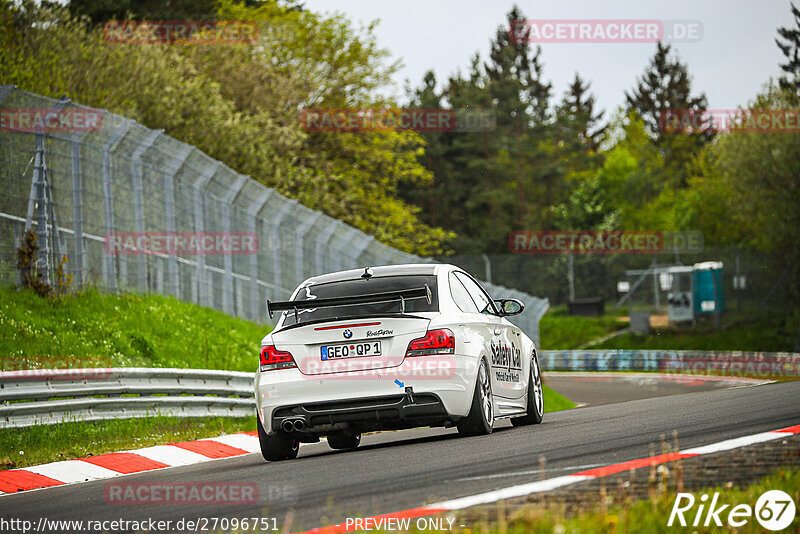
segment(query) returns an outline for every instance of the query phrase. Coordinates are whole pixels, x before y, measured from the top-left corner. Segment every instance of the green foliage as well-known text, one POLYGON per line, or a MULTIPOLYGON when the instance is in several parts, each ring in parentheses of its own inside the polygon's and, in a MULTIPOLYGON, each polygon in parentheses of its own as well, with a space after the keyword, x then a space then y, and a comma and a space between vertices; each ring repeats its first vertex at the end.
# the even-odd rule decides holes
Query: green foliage
POLYGON ((776 41, 776 43, 786 59, 786 63, 779 64, 783 74, 779 79, 780 88, 794 93, 800 96, 800 10, 791 2, 791 10, 795 23, 795 27, 782 27, 778 28, 778 33, 779 37, 776 41))
MULTIPOLYGON (((800 150, 800 134, 787 132, 751 133, 735 130, 723 135, 709 149, 709 153, 693 184, 700 193, 715 192, 717 197, 699 194, 696 198, 699 203, 710 200, 713 212, 721 218, 715 221, 711 215, 697 221, 708 225, 708 231, 721 230, 717 239, 753 247, 777 259, 786 282, 785 288, 795 303, 800 301, 800 186, 800 160, 796 157, 800 150), (723 224, 735 227, 731 229, 718 229, 723 224)), ((749 108, 759 110, 777 110, 796 109, 800 103, 798 95, 771 86, 753 101, 749 108)), ((704 206, 696 206, 698 214, 704 206)))
POLYGON ((42 274, 38 269, 36 264, 39 248, 38 241, 38 237, 34 232, 29 230, 23 235, 22 242, 17 252, 17 268, 20 270, 23 287, 31 289, 40 296, 45 297, 53 296, 54 292, 52 287, 42 278, 42 274))
POLYGON ((700 113, 707 108, 706 95, 692 96, 691 81, 687 66, 671 55, 671 46, 659 42, 655 53, 647 69, 631 93, 626 93, 627 109, 638 113, 663 156, 665 172, 659 177, 673 186, 684 186, 687 179, 687 166, 704 144, 714 136, 712 131, 698 133, 680 132, 667 132, 663 126, 663 113, 670 111, 680 113, 700 113))
POLYGON ((490 52, 486 61, 475 55, 466 74, 459 73, 448 79, 440 91, 433 73, 427 74, 421 87, 410 92, 411 107, 439 107, 445 102, 454 109, 488 109, 496 114, 496 128, 490 132, 462 133, 425 133, 426 149, 420 160, 435 176, 432 186, 409 187, 402 195, 427 211, 421 216, 429 224, 441 225, 460 235, 453 247, 458 253, 506 252, 508 234, 515 230, 545 228, 572 224, 570 208, 566 206, 574 189, 592 176, 600 158, 597 149, 604 127, 600 124, 601 114, 596 113, 587 82, 577 77, 561 103, 553 108, 551 84, 545 80, 541 49, 532 47, 524 38, 512 40, 508 31, 509 23, 525 17, 517 7, 507 14, 508 23, 498 27, 490 44, 490 52))
MULTIPOLYGON (((486 524, 484 520, 478 525, 471 524, 465 530, 455 529, 454 534, 465 534, 474 530, 492 534, 539 534, 570 533, 593 534, 646 532, 651 533, 667 533, 685 530, 689 532, 735 532, 743 534, 760 533, 766 531, 754 517, 749 517, 745 525, 734 529, 727 525, 721 527, 680 527, 677 523, 671 527, 666 526, 676 498, 674 493, 653 492, 654 498, 638 500, 622 496, 616 487, 609 487, 588 498, 579 499, 578 504, 568 506, 559 504, 547 506, 528 504, 516 510, 501 522, 486 524)), ((714 487, 699 488, 691 491, 696 497, 720 493, 720 503, 745 504, 754 507, 760 496, 770 490, 779 489, 787 493, 796 501, 800 491, 800 468, 787 465, 762 478, 756 483, 731 487, 728 483, 714 487)), ((784 532, 796 532, 800 523, 800 517, 796 517, 784 532)), ((725 521, 731 507, 719 514, 721 521, 725 521)), ((505 508, 498 505, 498 512, 506 513, 505 508)), ((667 464, 668 469, 674 469, 673 464, 667 464)), ((455 524, 466 522, 463 518, 455 524)), ((687 512, 687 524, 691 521, 687 512)))
POLYGON ((141 20, 206 20, 215 18, 217 0, 171 0, 167 2, 160 0, 70 0, 68 6, 71 13, 78 17, 86 16, 96 25, 110 20, 118 20, 130 18, 141 20))
MULTIPOLYGON (((270 1, 250 5, 224 0, 216 6, 219 19, 255 21, 259 26, 259 41, 253 45, 227 45, 113 44, 103 41, 102 28, 94 28, 88 18, 74 19, 66 9, 49 3, 39 6, 26 2, 19 6, 7 0, 0 0, 0 82, 51 97, 69 96, 73 101, 125 115, 195 146, 215 158, 290 197, 352 225, 403 251, 426 255, 445 252, 452 233, 420 223, 419 210, 404 203, 398 196, 399 183, 428 184, 432 177, 417 161, 424 141, 412 132, 346 134, 305 132, 301 127, 299 110, 306 107, 336 108, 392 105, 372 97, 375 90, 387 84, 398 65, 385 63, 388 53, 377 46, 373 24, 356 28, 340 15, 322 16, 292 5, 270 1)), ((100 4, 96 13, 81 2, 72 8, 99 21, 118 14, 127 4, 110 7, 100 4)), ((207 7, 181 3, 173 6, 177 15, 163 18, 199 17, 207 7)), ((160 17, 162 5, 136 4, 133 15, 160 17)))

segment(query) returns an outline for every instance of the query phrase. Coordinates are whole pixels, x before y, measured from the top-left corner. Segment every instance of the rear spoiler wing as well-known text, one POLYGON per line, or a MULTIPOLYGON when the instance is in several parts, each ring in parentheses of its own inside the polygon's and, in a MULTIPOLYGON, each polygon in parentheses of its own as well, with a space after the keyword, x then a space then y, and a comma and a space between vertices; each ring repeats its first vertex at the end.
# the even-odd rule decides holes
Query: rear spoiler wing
POLYGON ((274 312, 292 310, 297 314, 298 310, 343 306, 392 301, 401 301, 401 313, 405 313, 405 300, 425 298, 430 306, 432 299, 430 287, 426 284, 422 287, 395 291, 390 291, 363 295, 292 301, 272 302, 267 298, 267 310, 270 318, 274 317, 274 312))

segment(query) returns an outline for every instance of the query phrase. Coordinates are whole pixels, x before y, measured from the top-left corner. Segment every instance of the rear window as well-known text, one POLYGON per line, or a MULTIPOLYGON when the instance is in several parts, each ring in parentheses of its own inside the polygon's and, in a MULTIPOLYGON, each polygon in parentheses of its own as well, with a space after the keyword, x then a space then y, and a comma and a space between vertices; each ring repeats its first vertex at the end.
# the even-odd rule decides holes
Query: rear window
MULTIPOLYGON (((368 280, 360 278, 312 285, 302 289, 294 300, 301 301, 319 298, 329 298, 361 295, 418 288, 427 284, 432 294, 430 306, 425 298, 409 299, 405 301, 405 313, 424 312, 435 312, 439 310, 436 279, 436 275, 407 275, 397 276, 372 277, 368 280)), ((298 310, 296 322, 294 311, 286 311, 283 325, 285 326, 321 320, 333 320, 341 318, 352 318, 401 313, 401 304, 399 300, 393 301, 322 308, 318 309, 298 310)))

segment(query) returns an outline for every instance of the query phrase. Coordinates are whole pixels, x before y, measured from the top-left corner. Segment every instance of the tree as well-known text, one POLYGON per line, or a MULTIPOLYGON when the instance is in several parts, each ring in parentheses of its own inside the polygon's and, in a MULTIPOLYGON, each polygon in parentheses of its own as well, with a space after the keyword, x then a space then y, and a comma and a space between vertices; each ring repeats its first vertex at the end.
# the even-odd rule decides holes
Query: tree
MULTIPOLYGON (((703 232, 710 244, 733 244, 759 250, 763 255, 764 266, 773 261, 777 266, 774 283, 780 282, 780 290, 793 304, 793 313, 785 317, 786 323, 793 331, 796 340, 800 342, 800 267, 800 183, 797 178, 800 174, 800 134, 788 132, 755 132, 739 131, 735 128, 729 133, 720 135, 707 150, 708 154, 690 182, 692 190, 696 192, 695 227, 703 232)), ((750 109, 769 110, 796 109, 800 103, 800 95, 771 85, 751 103, 750 109)))
POLYGON ((610 209, 617 212, 620 227, 627 230, 640 229, 651 230, 650 222, 648 218, 651 214, 650 203, 654 202, 664 188, 662 176, 664 165, 663 156, 650 135, 644 122, 635 111, 626 113, 621 110, 610 124, 610 134, 618 140, 604 155, 604 162, 598 173, 598 179, 602 189, 608 194, 609 200, 606 204, 610 209))
POLYGON ((210 20, 216 18, 216 8, 217 0, 171 0, 167 2, 160 0, 70 0, 68 6, 72 14, 76 16, 87 16, 94 25, 101 24, 111 20, 121 20, 131 18, 139 20, 210 20))
POLYGON ((507 16, 507 24, 499 27, 491 44, 489 59, 484 65, 487 89, 497 113, 497 130, 492 137, 493 157, 487 160, 487 178, 478 194, 483 196, 490 202, 493 233, 490 244, 495 250, 505 248, 508 231, 530 228, 546 228, 551 223, 549 207, 563 198, 566 193, 554 135, 552 110, 550 104, 552 84, 544 80, 541 47, 532 48, 525 33, 512 38, 508 30, 515 22, 525 18, 518 7, 514 6, 507 16))
MULTIPOLYGON (((213 20, 217 18, 219 0, 69 0, 68 7, 71 13, 78 17, 87 16, 95 26, 111 20, 122 20, 130 18, 138 20, 213 20)), ((238 0, 242 4, 249 7, 258 7, 259 5, 270 4, 282 9, 297 11, 302 11, 304 7, 303 2, 298 0, 238 0)))
POLYGON ((577 72, 573 81, 566 92, 556 112, 562 136, 574 139, 586 148, 593 152, 597 152, 600 144, 608 126, 601 123, 605 111, 595 112, 595 97, 589 93, 590 84, 582 79, 577 72))
POLYGON ((659 42, 655 53, 643 76, 638 79, 636 87, 629 93, 625 93, 628 111, 635 110, 643 120, 649 131, 657 140, 660 145, 665 140, 665 133, 662 127, 662 114, 668 110, 705 111, 707 107, 706 95, 691 96, 691 82, 687 66, 683 64, 676 58, 670 58, 671 46, 659 42))
POLYGON ((221 0, 216 17, 225 20, 256 20, 261 28, 257 45, 154 45, 112 44, 104 41, 101 29, 93 28, 88 18, 76 19, 62 5, 21 3, 0 0, 0 84, 15 84, 21 89, 57 98, 65 94, 74 101, 130 117, 192 145, 233 168, 286 195, 360 229, 401 250, 426 255, 444 252, 451 233, 421 223, 418 209, 401 201, 398 191, 400 182, 426 184, 431 175, 417 160, 424 142, 415 132, 340 133, 306 132, 301 126, 299 110, 305 107, 357 107, 383 103, 372 96, 389 78, 395 66, 386 63, 386 51, 377 47, 372 25, 356 28, 339 15, 329 17, 269 1, 254 7, 228 0, 221 0))
POLYGON ((643 76, 637 80, 637 85, 630 93, 626 92, 627 109, 638 113, 663 155, 665 168, 662 176, 670 186, 684 187, 688 178, 687 167, 705 143, 713 139, 713 131, 709 128, 701 132, 687 131, 670 132, 663 125, 665 114, 670 111, 679 115, 690 114, 700 117, 707 108, 706 95, 692 96, 691 89, 691 80, 686 66, 677 59, 670 56, 671 47, 659 42, 655 53, 643 76))
POLYGON ((775 42, 786 58, 787 62, 779 65, 781 69, 785 74, 779 78, 780 88, 800 94, 800 10, 792 4, 790 4, 795 23, 795 28, 783 27, 778 28, 779 37, 775 42))

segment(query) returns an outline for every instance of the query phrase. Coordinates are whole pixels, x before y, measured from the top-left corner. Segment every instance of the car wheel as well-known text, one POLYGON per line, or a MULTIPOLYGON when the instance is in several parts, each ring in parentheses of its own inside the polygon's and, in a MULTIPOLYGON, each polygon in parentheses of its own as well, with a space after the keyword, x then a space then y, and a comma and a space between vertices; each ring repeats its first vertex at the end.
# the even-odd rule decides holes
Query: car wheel
POLYGON ((494 419, 493 397, 491 387, 491 379, 488 365, 485 359, 482 359, 478 371, 475 389, 470 411, 467 417, 458 422, 457 427, 459 432, 462 436, 485 435, 492 432, 494 419))
POLYGON ((361 433, 351 434, 340 432, 327 435, 327 442, 332 449, 355 449, 360 443, 361 437, 361 433))
POLYGON ((541 423, 543 418, 543 395, 542 380, 536 352, 534 352, 532 356, 529 382, 527 394, 527 415, 520 417, 511 419, 512 425, 517 426, 521 426, 541 423))
POLYGON ((256 417, 260 446, 262 455, 266 461, 277 461, 296 458, 299 451, 299 442, 284 432, 280 432, 270 435, 266 433, 258 417, 256 417))

